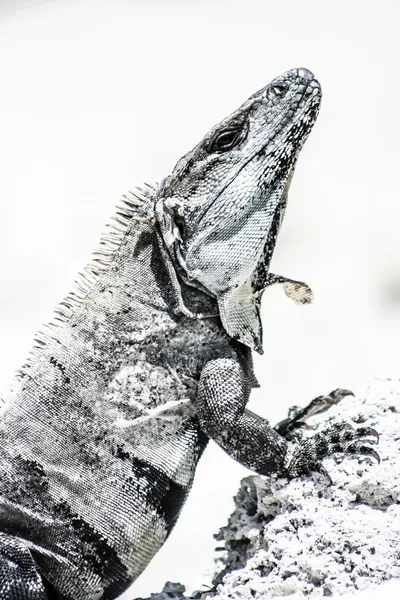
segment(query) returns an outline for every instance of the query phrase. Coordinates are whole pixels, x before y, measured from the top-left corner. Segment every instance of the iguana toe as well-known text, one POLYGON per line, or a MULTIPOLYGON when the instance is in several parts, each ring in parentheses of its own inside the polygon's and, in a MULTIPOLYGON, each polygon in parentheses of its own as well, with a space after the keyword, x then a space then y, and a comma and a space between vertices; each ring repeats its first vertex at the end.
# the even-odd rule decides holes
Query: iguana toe
POLYGON ((338 423, 329 428, 318 433, 312 437, 302 441, 297 447, 286 470, 286 476, 291 478, 314 471, 322 473, 327 473, 320 463, 323 459, 334 454, 339 453, 350 455, 357 455, 368 456, 375 459, 380 463, 380 458, 377 452, 367 444, 377 444, 379 441, 379 434, 375 429, 368 427, 362 427, 355 429, 348 423, 338 423))

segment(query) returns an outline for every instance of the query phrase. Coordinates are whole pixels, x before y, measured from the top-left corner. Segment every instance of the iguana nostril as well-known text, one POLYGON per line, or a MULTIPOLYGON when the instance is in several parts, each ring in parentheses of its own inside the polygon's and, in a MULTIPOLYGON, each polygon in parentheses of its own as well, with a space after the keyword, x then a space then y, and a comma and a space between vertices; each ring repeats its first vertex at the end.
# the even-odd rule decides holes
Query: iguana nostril
POLYGON ((314 80, 310 81, 305 91, 306 96, 307 95, 312 95, 316 96, 321 94, 321 87, 319 83, 316 79, 312 79, 314 80))
POLYGON ((314 79, 314 75, 313 74, 310 70, 303 68, 298 68, 297 70, 297 74, 300 79, 309 81, 314 79))

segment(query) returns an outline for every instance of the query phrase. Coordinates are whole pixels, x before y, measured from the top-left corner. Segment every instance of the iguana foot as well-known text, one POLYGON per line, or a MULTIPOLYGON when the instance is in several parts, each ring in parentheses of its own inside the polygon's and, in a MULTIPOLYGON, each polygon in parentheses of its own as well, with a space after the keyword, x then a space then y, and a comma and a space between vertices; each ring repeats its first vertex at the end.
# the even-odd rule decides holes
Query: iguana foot
POLYGON ((327 429, 315 434, 313 437, 303 440, 297 447, 292 457, 288 466, 285 470, 285 475, 290 478, 316 471, 324 474, 331 483, 331 479, 321 463, 324 458, 336 453, 342 453, 350 455, 358 455, 367 456, 375 459, 380 462, 379 454, 367 444, 379 443, 379 435, 376 430, 369 427, 360 427, 355 429, 347 423, 338 423, 327 429))
POLYGON ((291 407, 288 412, 288 417, 277 424, 274 428, 277 432, 288 440, 292 440, 298 430, 303 428, 310 429, 306 422, 311 417, 317 414, 321 414, 327 410, 333 405, 337 404, 345 397, 349 395, 355 395, 347 389, 337 388, 327 395, 322 395, 315 398, 304 408, 297 406, 291 407))

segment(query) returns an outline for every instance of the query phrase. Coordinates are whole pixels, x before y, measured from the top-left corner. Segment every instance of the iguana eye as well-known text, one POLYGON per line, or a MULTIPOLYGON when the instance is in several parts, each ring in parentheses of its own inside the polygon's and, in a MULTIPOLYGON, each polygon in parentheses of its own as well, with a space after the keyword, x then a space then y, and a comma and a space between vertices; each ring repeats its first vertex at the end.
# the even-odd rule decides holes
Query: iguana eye
POLYGON ((236 146, 242 139, 242 129, 239 129, 231 127, 224 130, 217 135, 212 142, 210 146, 210 152, 221 152, 230 150, 236 146))
POLYGON ((277 96, 284 96, 287 90, 287 89, 286 85, 282 84, 272 85, 272 89, 277 96))

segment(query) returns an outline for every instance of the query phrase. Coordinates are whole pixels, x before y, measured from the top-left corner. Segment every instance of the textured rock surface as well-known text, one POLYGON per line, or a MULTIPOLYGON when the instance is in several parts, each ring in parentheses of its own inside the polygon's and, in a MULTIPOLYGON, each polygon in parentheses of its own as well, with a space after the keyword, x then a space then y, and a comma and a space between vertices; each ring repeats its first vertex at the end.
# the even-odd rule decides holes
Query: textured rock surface
MULTIPOLYGON (((373 588, 391 579, 400 579, 400 380, 376 380, 362 399, 349 397, 320 417, 314 417, 313 426, 323 429, 334 422, 347 421, 356 426, 361 424, 375 427, 381 435, 378 451, 381 457, 380 466, 368 458, 350 458, 338 456, 324 460, 324 465, 333 480, 332 486, 320 474, 289 481, 255 476, 244 478, 236 498, 236 508, 227 526, 221 529, 217 539, 225 542, 226 550, 223 570, 216 577, 218 598, 222 600, 290 597, 295 598, 344 595, 365 600, 370 597, 368 588, 373 588)), ((163 594, 152 595, 153 600, 184 598, 183 588, 168 588, 163 594)), ((400 598, 400 582, 390 582, 379 589, 379 593, 394 594, 400 598)))

